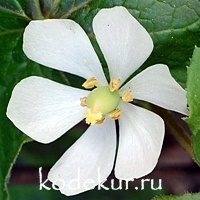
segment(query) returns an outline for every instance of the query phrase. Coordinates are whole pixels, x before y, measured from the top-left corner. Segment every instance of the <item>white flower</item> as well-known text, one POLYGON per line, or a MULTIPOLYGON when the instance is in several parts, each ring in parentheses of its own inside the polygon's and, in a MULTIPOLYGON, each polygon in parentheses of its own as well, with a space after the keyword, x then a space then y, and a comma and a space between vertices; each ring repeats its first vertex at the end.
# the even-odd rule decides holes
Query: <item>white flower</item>
POLYGON ((186 92, 176 82, 171 75, 166 65, 158 64, 150 67, 137 75, 122 87, 121 86, 130 75, 140 67, 149 56, 153 48, 153 42, 146 30, 129 13, 124 7, 116 7, 100 10, 93 20, 93 29, 98 43, 108 65, 111 81, 109 87, 99 60, 86 34, 78 24, 68 19, 53 19, 41 21, 32 21, 27 27, 24 34, 24 43, 23 48, 25 53, 30 59, 46 66, 83 77, 88 80, 82 85, 87 88, 92 88, 95 84, 98 88, 91 91, 71 87, 54 82, 41 77, 32 76, 21 81, 14 89, 7 110, 7 115, 20 130, 38 142, 47 143, 54 141, 79 122, 86 117, 86 122, 91 124, 85 133, 64 154, 52 168, 48 175, 48 180, 55 181, 60 178, 65 181, 65 188, 62 181, 57 183, 60 187, 61 192, 67 195, 73 195, 93 188, 99 183, 107 178, 113 169, 115 157, 115 176, 119 179, 131 179, 141 177, 149 173, 154 169, 161 151, 164 135, 164 124, 162 119, 154 113, 130 103, 132 98, 147 101, 167 109, 175 111, 183 114, 187 114, 186 92), (119 119, 119 146, 116 154, 117 143, 115 123, 114 119, 119 119), (77 178, 79 175, 80 187, 76 188, 71 181, 77 178), (89 187, 85 187, 84 182, 90 178, 89 187), (100 169, 100 178, 96 170, 100 169))

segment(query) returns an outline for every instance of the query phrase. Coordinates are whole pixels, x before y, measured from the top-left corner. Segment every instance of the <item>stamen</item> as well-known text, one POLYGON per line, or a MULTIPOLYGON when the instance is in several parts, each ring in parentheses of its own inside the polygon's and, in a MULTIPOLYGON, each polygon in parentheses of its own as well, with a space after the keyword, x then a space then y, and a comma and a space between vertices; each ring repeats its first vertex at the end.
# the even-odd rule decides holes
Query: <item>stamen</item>
POLYGON ((113 92, 118 89, 121 83, 120 79, 116 79, 112 78, 111 79, 109 86, 110 91, 113 92))
POLYGON ((102 119, 97 121, 96 124, 102 124, 104 122, 105 118, 105 117, 104 115, 102 119))
POLYGON ((94 77, 92 77, 88 79, 82 84, 82 88, 83 87, 87 89, 90 89, 96 86, 97 82, 98 83, 96 78, 94 77))
POLYGON ((116 109, 109 114, 109 116, 110 118, 116 120, 117 118, 118 120, 121 114, 121 110, 117 108, 118 109, 116 109))
POLYGON ((91 125, 95 124, 99 124, 102 123, 105 118, 101 112, 93 113, 91 108, 88 108, 85 114, 86 122, 87 124, 91 124, 91 125))
POLYGON ((132 102, 133 101, 133 97, 130 89, 126 91, 125 91, 122 96, 122 100, 125 102, 132 102))
POLYGON ((85 97, 81 98, 80 99, 81 103, 79 104, 83 107, 87 106, 86 102, 87 98, 85 97))

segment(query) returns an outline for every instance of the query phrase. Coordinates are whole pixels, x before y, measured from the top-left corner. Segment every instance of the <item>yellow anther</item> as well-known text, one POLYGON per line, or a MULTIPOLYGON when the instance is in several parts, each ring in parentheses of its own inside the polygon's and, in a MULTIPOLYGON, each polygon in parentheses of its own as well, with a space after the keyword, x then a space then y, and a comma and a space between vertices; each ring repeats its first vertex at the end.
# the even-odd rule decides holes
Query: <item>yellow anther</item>
POLYGON ((111 79, 109 86, 110 91, 112 92, 116 90, 120 87, 121 82, 120 79, 116 79, 112 78, 111 79))
POLYGON ((132 102, 133 101, 133 97, 130 89, 126 91, 125 91, 122 96, 122 100, 125 102, 132 102))
POLYGON ((85 114, 86 122, 88 124, 92 124, 90 125, 102 123, 104 119, 105 118, 101 112, 99 112, 93 113, 91 108, 88 108, 85 114))
POLYGON ((79 104, 83 107, 87 106, 86 102, 87 98, 85 97, 81 98, 80 99, 81 103, 79 104))
POLYGON ((94 77, 92 77, 88 79, 82 84, 83 87, 87 89, 92 89, 90 88, 96 87, 94 86, 98 83, 96 78, 94 77))
POLYGON ((116 120, 117 118, 118 120, 121 114, 121 110, 117 108, 118 109, 116 109, 109 114, 109 116, 110 118, 116 120))
POLYGON ((102 119, 97 121, 96 124, 102 124, 104 122, 105 118, 105 116, 103 116, 102 119))

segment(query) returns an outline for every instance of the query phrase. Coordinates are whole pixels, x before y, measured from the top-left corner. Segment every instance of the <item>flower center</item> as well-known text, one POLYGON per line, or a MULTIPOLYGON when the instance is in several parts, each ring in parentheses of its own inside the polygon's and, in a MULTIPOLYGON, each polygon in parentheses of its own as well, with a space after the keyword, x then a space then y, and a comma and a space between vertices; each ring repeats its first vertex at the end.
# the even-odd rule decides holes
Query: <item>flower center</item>
POLYGON ((103 116, 104 115, 107 114, 111 112, 115 109, 116 109, 119 103, 120 97, 118 90, 111 92, 108 86, 103 86, 99 87, 90 92, 90 93, 87 98, 86 103, 88 108, 91 108, 92 113, 96 113, 101 112, 103 116))
POLYGON ((110 118, 114 120, 119 119, 119 118, 121 114, 121 110, 117 108, 119 104, 120 100, 120 99, 125 102, 129 102, 133 101, 131 90, 124 91, 121 95, 121 97, 118 89, 119 89, 121 83, 120 79, 111 78, 110 84, 107 86, 98 86, 99 85, 96 78, 92 77, 90 78, 84 82, 82 86, 87 89, 89 88, 98 87, 91 91, 87 97, 80 98, 81 103, 80 104, 82 107, 87 106, 87 109, 85 115, 85 119, 87 124, 99 124, 103 123, 104 120, 106 115, 108 114, 110 118))

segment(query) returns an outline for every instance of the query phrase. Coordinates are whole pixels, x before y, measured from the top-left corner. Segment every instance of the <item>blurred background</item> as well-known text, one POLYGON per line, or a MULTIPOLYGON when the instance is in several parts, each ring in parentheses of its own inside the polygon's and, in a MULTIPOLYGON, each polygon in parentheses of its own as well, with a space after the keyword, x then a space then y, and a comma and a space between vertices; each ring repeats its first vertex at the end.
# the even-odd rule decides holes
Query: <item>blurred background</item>
MULTIPOLYGON (((123 184, 122 190, 109 190, 107 191, 102 188, 101 190, 95 189, 75 196, 69 197, 64 196, 58 191, 52 189, 48 191, 44 189, 39 191, 39 167, 42 167, 42 176, 43 182, 46 180, 48 172, 53 165, 67 149, 82 134, 87 127, 84 122, 81 122, 58 140, 50 144, 46 145, 35 142, 29 142, 24 145, 15 165, 12 170, 10 179, 9 188, 10 195, 12 200, 30 199, 33 200, 47 200, 67 199, 78 200, 95 199, 99 200, 104 199, 132 199, 147 200, 152 198, 156 195, 163 194, 181 194, 185 192, 195 192, 199 191, 200 179, 200 172, 197 165, 193 161, 185 150, 174 140, 173 136, 166 131, 166 133, 163 147, 159 161, 154 171, 148 175, 142 178, 143 179, 149 179, 154 180, 153 191, 152 189, 150 181, 144 183, 144 190, 141 186, 141 179, 134 180, 134 182, 129 182, 129 189, 125 191, 125 184, 123 184), (159 179, 162 179, 162 189, 159 188, 159 179)), ((109 187, 111 179, 114 179, 114 174, 113 171, 104 185, 109 187)), ((118 180, 116 178, 115 181, 115 188, 118 188, 119 184, 118 180)), ((51 188, 51 184, 49 181, 46 185, 51 188)))

